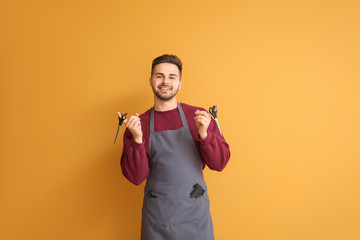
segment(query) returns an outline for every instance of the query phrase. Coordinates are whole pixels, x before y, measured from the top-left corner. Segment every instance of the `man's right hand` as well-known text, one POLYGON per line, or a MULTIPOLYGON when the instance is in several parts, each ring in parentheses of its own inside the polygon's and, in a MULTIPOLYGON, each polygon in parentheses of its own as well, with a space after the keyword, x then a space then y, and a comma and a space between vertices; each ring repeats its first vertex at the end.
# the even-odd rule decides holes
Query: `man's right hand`
MULTIPOLYGON (((134 141, 140 144, 140 143, 144 142, 142 141, 143 133, 141 127, 141 120, 138 113, 135 114, 128 119, 125 119, 123 123, 124 123, 131 133, 132 133, 134 141)), ((122 116, 120 112, 117 112, 118 116, 121 118, 122 116)))

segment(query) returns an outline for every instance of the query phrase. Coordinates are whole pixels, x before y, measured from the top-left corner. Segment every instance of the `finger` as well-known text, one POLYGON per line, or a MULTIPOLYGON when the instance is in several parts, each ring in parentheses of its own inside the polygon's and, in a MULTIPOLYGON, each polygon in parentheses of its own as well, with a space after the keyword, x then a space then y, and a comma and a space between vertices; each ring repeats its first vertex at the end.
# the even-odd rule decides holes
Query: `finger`
POLYGON ((199 119, 197 122, 199 125, 205 127, 209 125, 208 122, 202 119, 199 119))
POLYGON ((132 124, 133 124, 134 118, 132 115, 126 122, 124 121, 126 125, 127 128, 131 128, 132 124))
POLYGON ((140 118, 138 113, 135 113, 135 115, 139 122, 139 125, 141 125, 141 118, 140 118))
POLYGON ((219 104, 217 104, 214 109, 216 112, 218 110, 219 104))
POLYGON ((136 119, 140 121, 140 118, 138 116, 132 115, 134 116, 131 116, 129 120, 132 121, 136 119))
POLYGON ((210 120, 211 118, 211 114, 207 112, 205 112, 202 114, 200 115, 210 120))
POLYGON ((208 114, 199 114, 195 116, 195 118, 199 118, 208 119, 209 120, 210 119, 210 115, 208 114))
POLYGON ((195 119, 209 119, 207 116, 203 115, 199 115, 195 116, 195 119))
POLYGON ((202 126, 207 127, 208 125, 208 123, 204 121, 201 122, 202 126))
POLYGON ((137 121, 137 119, 133 117, 132 116, 129 120, 129 123, 127 125, 128 128, 132 129, 136 123, 137 121))
POLYGON ((208 124, 210 123, 210 119, 206 118, 202 118, 201 120, 203 124, 209 125, 208 124))
POLYGON ((197 116, 196 118, 195 116, 195 121, 199 122, 197 123, 205 124, 209 124, 210 122, 209 118, 207 118, 203 116, 197 116))
POLYGON ((121 118, 122 116, 123 115, 119 112, 117 112, 118 117, 121 118))
POLYGON ((134 118, 129 125, 129 128, 134 129, 139 126, 141 125, 141 123, 139 119, 138 118, 134 118))
POLYGON ((203 111, 197 110, 195 113, 196 116, 202 115, 203 116, 210 118, 210 114, 206 111, 203 111))
POLYGON ((127 123, 127 127, 129 130, 133 130, 134 122, 135 121, 129 121, 128 125, 127 123))

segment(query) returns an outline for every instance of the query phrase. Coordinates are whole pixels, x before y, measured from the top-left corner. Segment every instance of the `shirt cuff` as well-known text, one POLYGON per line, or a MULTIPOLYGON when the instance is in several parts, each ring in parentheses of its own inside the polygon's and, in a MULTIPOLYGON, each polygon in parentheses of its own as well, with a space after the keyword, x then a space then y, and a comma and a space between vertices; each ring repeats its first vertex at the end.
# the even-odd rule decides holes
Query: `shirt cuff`
POLYGON ((145 150, 145 143, 144 138, 142 142, 143 143, 138 143, 132 139, 129 145, 128 144, 128 148, 131 148, 136 151, 140 151, 145 150))
POLYGON ((200 144, 200 146, 205 146, 209 145, 212 141, 214 136, 212 133, 208 132, 208 134, 206 138, 202 140, 201 138, 200 140, 200 136, 198 139, 200 144))

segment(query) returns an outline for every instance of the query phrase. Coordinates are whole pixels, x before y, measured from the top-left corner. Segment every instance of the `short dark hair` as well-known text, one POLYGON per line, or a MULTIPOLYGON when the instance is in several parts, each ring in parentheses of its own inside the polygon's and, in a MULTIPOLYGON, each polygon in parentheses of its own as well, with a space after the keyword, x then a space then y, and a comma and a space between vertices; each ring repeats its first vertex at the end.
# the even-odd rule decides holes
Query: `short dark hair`
POLYGON ((170 63, 176 65, 178 67, 180 74, 180 78, 182 74, 182 63, 180 59, 175 55, 168 54, 164 54, 154 59, 152 63, 151 75, 152 77, 154 68, 157 64, 164 63, 170 63))

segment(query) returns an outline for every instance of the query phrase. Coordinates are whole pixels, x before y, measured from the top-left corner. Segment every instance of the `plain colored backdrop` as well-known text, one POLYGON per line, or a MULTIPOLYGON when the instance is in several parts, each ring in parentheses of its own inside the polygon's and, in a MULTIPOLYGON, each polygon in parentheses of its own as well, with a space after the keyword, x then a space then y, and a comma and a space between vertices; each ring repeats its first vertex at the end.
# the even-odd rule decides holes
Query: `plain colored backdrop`
POLYGON ((204 170, 208 185, 216 240, 360 240, 360 47, 360 1, 338 0, 325 0, 183 1, 162 0, 142 1, 4 1, 0 2, 1 37, 0 68, 1 127, 0 176, 0 240, 92 240, 139 239, 142 201, 144 185, 134 186, 123 177, 120 167, 123 128, 117 143, 113 144, 118 122, 116 112, 142 113, 153 105, 153 95, 148 83, 152 59, 164 53, 177 54, 183 61, 183 85, 178 97, 179 101, 207 108, 215 104, 220 104, 218 115, 222 130, 231 148, 231 160, 222 173, 204 170))

